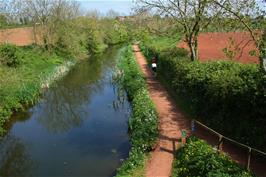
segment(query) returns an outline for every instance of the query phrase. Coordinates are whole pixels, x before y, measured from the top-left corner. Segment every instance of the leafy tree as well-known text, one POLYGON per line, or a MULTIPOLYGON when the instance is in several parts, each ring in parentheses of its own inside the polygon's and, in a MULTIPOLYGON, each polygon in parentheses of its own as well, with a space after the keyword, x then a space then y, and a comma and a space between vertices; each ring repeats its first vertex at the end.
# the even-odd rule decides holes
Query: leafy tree
POLYGON ((6 16, 4 14, 0 14, 0 28, 3 27, 7 26, 8 24, 8 22, 6 16))
MULTIPOLYGON (((250 24, 251 20, 257 17, 262 15, 262 11, 258 7, 256 0, 193 0, 137 0, 137 9, 144 10, 148 10, 152 12, 161 16, 165 16, 170 19, 175 23, 177 28, 180 26, 184 35, 184 39, 188 46, 190 50, 191 58, 192 61, 198 59, 198 36, 201 31, 205 31, 211 24, 215 26, 221 20, 226 20, 229 22, 236 20, 240 21, 244 26, 250 33, 258 48, 262 50, 264 49, 262 42, 260 42, 262 38, 255 34, 257 32, 253 29, 251 29, 250 24)), ((262 65, 262 58, 261 61, 261 67, 262 65)))

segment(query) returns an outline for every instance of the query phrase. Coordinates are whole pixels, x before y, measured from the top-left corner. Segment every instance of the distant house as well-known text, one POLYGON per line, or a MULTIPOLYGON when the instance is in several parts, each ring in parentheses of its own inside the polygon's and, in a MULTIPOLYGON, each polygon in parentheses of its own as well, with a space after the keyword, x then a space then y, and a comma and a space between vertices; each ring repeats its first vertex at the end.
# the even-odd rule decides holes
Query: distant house
POLYGON ((127 20, 134 21, 135 21, 136 17, 137 16, 120 16, 116 17, 117 20, 122 22, 123 21, 127 20))
POLYGON ((124 21, 126 18, 126 16, 119 16, 115 18, 119 21, 124 21))

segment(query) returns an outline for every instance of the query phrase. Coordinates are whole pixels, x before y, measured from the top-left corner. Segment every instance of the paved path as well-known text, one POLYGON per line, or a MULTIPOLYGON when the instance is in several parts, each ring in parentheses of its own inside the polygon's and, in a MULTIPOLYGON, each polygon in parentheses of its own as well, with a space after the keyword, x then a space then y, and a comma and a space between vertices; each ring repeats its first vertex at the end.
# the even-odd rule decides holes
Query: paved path
POLYGON ((178 142, 177 142, 181 135, 181 130, 184 129, 189 130, 189 121, 182 114, 164 87, 160 84, 158 80, 152 76, 151 70, 150 70, 144 57, 140 51, 139 47, 136 45, 134 45, 133 48, 137 61, 140 66, 142 71, 147 79, 147 83, 149 92, 152 99, 156 107, 157 111, 159 115, 159 129, 160 133, 157 147, 155 149, 152 153, 146 169, 146 177, 165 177, 171 175, 172 165, 173 160, 174 156, 173 153, 175 148, 174 141, 178 146, 178 142))

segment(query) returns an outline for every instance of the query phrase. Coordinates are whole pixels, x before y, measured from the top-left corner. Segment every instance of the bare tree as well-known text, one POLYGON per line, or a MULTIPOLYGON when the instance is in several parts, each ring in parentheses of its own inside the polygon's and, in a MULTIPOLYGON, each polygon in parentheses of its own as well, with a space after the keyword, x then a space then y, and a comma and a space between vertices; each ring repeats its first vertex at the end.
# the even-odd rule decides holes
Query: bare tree
POLYGON ((258 30, 253 30, 249 23, 251 19, 263 14, 262 11, 258 8, 256 0, 137 0, 136 2, 138 9, 145 10, 149 10, 161 16, 166 15, 174 21, 177 25, 181 27, 183 32, 185 41, 190 49, 191 57, 191 61, 198 59, 198 36, 200 32, 206 30, 210 24, 215 23, 220 20, 227 19, 231 22, 235 19, 241 22, 248 31, 249 31, 252 38, 255 41, 256 45, 261 52, 260 62, 262 67, 263 59, 261 58, 265 58, 265 45, 262 41, 261 35, 257 35, 258 30))
POLYGON ((214 18, 218 16, 222 13, 221 7, 215 5, 209 0, 138 0, 137 5, 142 9, 146 9, 154 12, 162 16, 162 15, 167 16, 177 23, 182 29, 184 36, 185 41, 188 45, 191 55, 191 60, 198 60, 198 38, 199 32, 203 29, 207 28, 214 18))
POLYGON ((34 33, 35 43, 39 43, 38 38, 42 39, 42 43, 47 50, 50 50, 55 43, 57 39, 56 37, 58 29, 62 26, 65 22, 77 17, 79 13, 79 5, 76 1, 68 0, 12 0, 13 8, 12 6, 13 11, 15 9, 16 13, 21 17, 28 17, 33 24, 34 28, 34 33))
MULTIPOLYGON (((260 66, 261 70, 265 73, 266 71, 266 67, 263 66, 266 65, 266 24, 261 24, 261 29, 253 29, 250 23, 250 19, 261 16, 265 17, 265 11, 259 7, 256 1, 254 0, 213 0, 213 3, 223 9, 225 13, 227 13, 230 15, 243 25, 244 27, 249 33, 255 43, 256 46, 260 53, 259 54, 260 66)), ((264 0, 260 2, 264 4, 266 8, 266 1, 264 0)))

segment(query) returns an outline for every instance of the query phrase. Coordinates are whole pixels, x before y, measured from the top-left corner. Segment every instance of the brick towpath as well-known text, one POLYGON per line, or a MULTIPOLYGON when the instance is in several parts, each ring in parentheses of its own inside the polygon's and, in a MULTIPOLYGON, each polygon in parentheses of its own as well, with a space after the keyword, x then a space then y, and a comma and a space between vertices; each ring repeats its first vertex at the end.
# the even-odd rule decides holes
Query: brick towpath
POLYGON ((155 149, 151 154, 151 158, 148 162, 146 169, 146 177, 163 177, 170 176, 171 174, 173 158, 174 158, 173 152, 175 147, 173 143, 174 142, 178 145, 177 141, 181 136, 181 130, 184 129, 189 130, 189 122, 180 111, 177 107, 174 101, 167 92, 165 88, 160 84, 158 80, 153 77, 151 72, 144 57, 140 51, 138 45, 133 45, 133 49, 135 54, 136 59, 141 69, 145 76, 148 87, 149 93, 156 107, 157 111, 159 115, 159 133, 160 131, 159 137, 158 144, 155 149))

